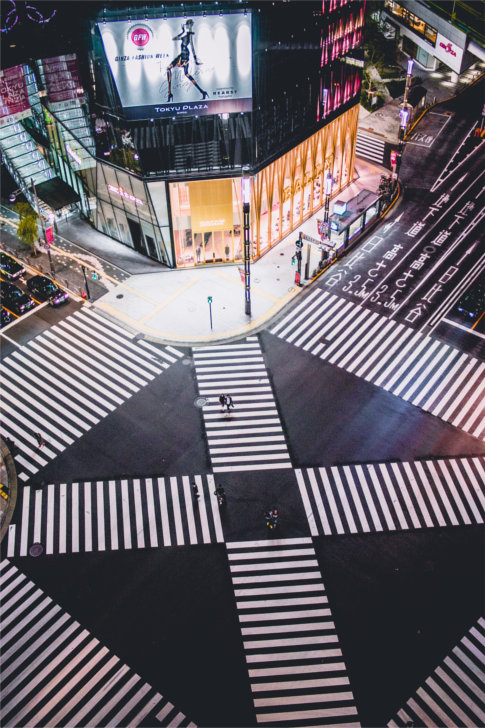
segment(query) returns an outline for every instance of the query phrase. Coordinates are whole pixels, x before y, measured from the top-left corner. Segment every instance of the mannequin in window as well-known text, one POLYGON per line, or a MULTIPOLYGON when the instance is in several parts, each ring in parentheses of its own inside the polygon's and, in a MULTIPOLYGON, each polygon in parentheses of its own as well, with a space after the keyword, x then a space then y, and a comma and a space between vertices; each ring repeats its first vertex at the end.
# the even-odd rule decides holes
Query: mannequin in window
POLYGON ((167 102, 173 101, 173 96, 171 87, 172 79, 172 68, 182 68, 186 77, 202 94, 202 100, 208 97, 208 93, 201 88, 189 72, 190 51, 191 51, 196 65, 203 65, 197 58, 193 43, 193 36, 195 35, 193 28, 194 20, 188 19, 182 26, 182 31, 171 40, 181 40, 180 54, 174 58, 167 68, 168 94, 167 102))

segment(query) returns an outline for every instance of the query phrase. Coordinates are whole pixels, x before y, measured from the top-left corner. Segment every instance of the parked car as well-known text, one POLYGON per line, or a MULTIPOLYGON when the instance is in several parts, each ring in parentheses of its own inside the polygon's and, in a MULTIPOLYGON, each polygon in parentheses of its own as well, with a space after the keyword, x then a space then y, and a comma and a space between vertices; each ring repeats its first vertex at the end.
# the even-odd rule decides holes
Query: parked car
POLYGON ((41 301, 49 301, 50 305, 55 306, 59 305, 68 301, 69 297, 67 293, 56 284, 48 278, 40 275, 37 275, 27 280, 27 287, 30 293, 36 298, 41 301))
POLYGON ((35 301, 30 296, 19 289, 18 287, 11 283, 7 282, 2 282, 0 288, 0 303, 11 312, 20 315, 35 307, 35 301))
POLYGON ((10 280, 13 280, 18 278, 24 274, 25 270, 20 263, 19 263, 13 258, 4 252, 0 252, 0 271, 4 276, 10 280))
POLYGON ((0 318, 0 329, 10 323, 13 319, 13 317, 11 313, 5 309, 5 308, 1 307, 0 318))

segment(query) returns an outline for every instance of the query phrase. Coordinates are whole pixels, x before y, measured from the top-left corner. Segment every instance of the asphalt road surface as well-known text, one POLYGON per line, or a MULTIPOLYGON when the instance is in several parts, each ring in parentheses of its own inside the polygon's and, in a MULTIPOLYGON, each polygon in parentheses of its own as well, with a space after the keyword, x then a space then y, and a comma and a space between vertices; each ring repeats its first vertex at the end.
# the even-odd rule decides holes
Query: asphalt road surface
MULTIPOLYGON (((388 725, 425 724, 479 725, 485 710, 483 687, 485 624, 483 619, 485 490, 484 349, 480 330, 449 325, 458 302, 476 283, 481 260, 477 237, 483 203, 483 175, 478 150, 458 169, 446 171, 473 120, 462 103, 439 106, 407 147, 403 169, 406 193, 398 209, 365 243, 322 276, 318 284, 260 334, 220 346, 191 348, 152 345, 79 306, 27 328, 2 358, 3 434, 18 444, 19 496, 0 561, 3 598, 2 723, 7 726, 123 726, 388 725), (267 530, 263 512, 276 506, 281 514, 276 532, 267 530), (409 319, 424 295, 436 284, 443 288, 427 298, 425 314, 409 319), (219 392, 231 393, 235 410, 221 413, 219 392), (213 494, 218 483, 226 490, 226 503, 219 507, 213 494), (440 245, 435 238, 452 230, 440 245), (426 253, 422 266, 410 267, 426 253), (46 444, 38 448, 37 430, 46 444)), ((471 89, 467 109, 475 104, 479 89, 471 89)))

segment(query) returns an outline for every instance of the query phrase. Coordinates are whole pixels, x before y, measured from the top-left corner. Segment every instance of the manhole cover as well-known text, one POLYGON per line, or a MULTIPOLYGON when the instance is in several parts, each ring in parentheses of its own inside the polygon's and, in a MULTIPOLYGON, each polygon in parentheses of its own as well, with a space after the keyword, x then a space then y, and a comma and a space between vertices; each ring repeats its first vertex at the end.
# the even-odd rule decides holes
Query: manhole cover
POLYGON ((119 294, 115 297, 118 299, 122 299, 124 296, 124 294, 119 294))
POLYGON ((185 358, 182 360, 182 364, 188 366, 186 365, 190 365, 192 362, 190 358, 185 358))
POLYGON ((197 407, 201 408, 208 404, 208 399, 204 397, 197 397, 194 403, 197 407))
POLYGON ((31 545, 29 549, 29 554, 34 557, 35 557, 39 556, 43 554, 44 549, 43 545, 39 543, 36 543, 31 545))

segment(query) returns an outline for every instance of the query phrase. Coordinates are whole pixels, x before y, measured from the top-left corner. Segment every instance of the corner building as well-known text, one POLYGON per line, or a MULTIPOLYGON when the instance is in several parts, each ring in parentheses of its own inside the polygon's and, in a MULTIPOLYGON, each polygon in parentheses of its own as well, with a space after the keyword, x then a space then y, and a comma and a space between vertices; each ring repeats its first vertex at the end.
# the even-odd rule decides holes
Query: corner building
POLYGON ((169 3, 137 6, 130 11, 105 9, 92 23, 89 63, 95 163, 80 171, 89 201, 85 213, 97 229, 167 266, 178 268, 243 261, 241 180, 243 167, 248 167, 251 178, 251 236, 253 260, 259 257, 324 204, 325 175, 333 176, 333 196, 352 180, 353 174, 363 56, 364 0, 325 0, 318 2, 276 0, 272 2, 169 3))

